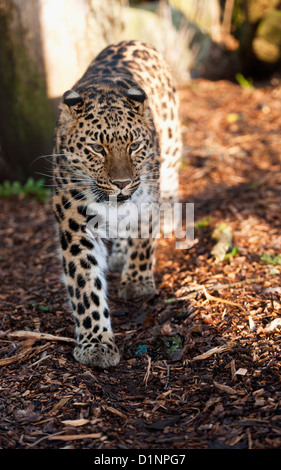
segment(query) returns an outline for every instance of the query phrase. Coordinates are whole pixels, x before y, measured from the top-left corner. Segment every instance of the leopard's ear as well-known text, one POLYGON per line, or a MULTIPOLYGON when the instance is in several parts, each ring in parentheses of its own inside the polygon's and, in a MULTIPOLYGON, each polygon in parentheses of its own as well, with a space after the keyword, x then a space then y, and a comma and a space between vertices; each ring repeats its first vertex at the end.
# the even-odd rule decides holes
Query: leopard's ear
POLYGON ((77 92, 73 90, 69 90, 64 93, 61 104, 59 106, 60 111, 59 116, 59 121, 62 131, 62 135, 68 133, 67 129, 71 126, 73 122, 77 120, 82 111, 82 106, 84 102, 82 96, 77 92))
POLYGON ((148 109, 147 102, 148 102, 146 93, 143 89, 137 86, 132 87, 126 91, 126 96, 131 105, 136 112, 144 117, 147 113, 148 109))
POLYGON ((126 96, 127 96, 129 100, 131 100, 135 101, 139 103, 144 103, 144 102, 147 98, 147 96, 143 89, 137 86, 133 86, 135 87, 131 87, 128 91, 127 89, 126 96))
POLYGON ((76 105, 84 103, 83 102, 83 98, 74 90, 69 90, 65 92, 63 96, 63 103, 67 105, 68 107, 72 107, 76 105))

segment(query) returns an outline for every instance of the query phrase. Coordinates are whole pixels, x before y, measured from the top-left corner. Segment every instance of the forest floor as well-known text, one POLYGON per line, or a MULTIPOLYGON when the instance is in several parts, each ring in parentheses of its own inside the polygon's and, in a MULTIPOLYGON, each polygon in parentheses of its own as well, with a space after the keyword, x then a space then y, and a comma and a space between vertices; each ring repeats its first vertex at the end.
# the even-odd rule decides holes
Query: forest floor
POLYGON ((110 303, 117 342, 122 354, 121 363, 115 368, 101 372, 79 364, 73 358, 73 323, 66 301, 65 289, 60 280, 60 268, 56 255, 56 239, 50 205, 24 199, 0 200, 1 271, 0 276, 0 417, 0 447, 4 449, 264 449, 281 448, 281 386, 280 377, 281 355, 281 285, 280 281, 281 261, 281 167, 280 144, 281 112, 281 80, 277 78, 250 90, 226 81, 214 82, 197 79, 181 89, 181 110, 183 127, 184 149, 180 175, 181 181, 180 193, 181 201, 195 204, 195 236, 191 249, 175 249, 175 239, 161 239, 158 244, 155 274, 158 290, 154 296, 134 302, 123 302, 117 298, 118 274, 111 274, 110 303), (229 254, 221 260, 213 255, 215 227, 222 225, 231 240, 229 254), (14 333, 25 329, 24 337, 14 333), (39 333, 53 335, 43 339, 39 333))

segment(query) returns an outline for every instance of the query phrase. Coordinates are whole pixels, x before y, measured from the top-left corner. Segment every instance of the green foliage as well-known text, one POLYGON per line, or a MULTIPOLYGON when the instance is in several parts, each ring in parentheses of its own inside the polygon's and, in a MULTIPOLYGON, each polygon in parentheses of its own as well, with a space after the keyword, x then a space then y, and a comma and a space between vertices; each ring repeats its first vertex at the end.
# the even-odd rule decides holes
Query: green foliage
POLYGON ((241 87, 249 89, 253 88, 253 82, 252 78, 250 78, 246 79, 241 73, 237 73, 235 76, 236 81, 238 82, 241 87))
POLYGON ((277 255, 276 256, 265 253, 260 257, 260 261, 263 265, 264 264, 281 265, 281 254, 277 255))
POLYGON ((232 16, 232 25, 235 31, 238 27, 239 28, 245 23, 246 19, 246 14, 245 9, 243 4, 244 2, 244 0, 235 0, 234 2, 232 16))
POLYGON ((271 43, 280 46, 281 42, 281 11, 276 10, 272 10, 260 23, 257 30, 257 35, 264 38, 271 43))
POLYGON ((211 218, 209 217, 204 219, 203 219, 196 222, 195 221, 194 228, 195 230, 199 230, 207 226, 211 222, 211 218))
POLYGON ((229 260, 230 256, 233 257, 234 257, 239 254, 239 250, 237 246, 235 245, 234 245, 231 250, 230 252, 225 255, 225 260, 229 260))
POLYGON ((183 346, 181 337, 177 335, 168 337, 165 343, 166 351, 168 355, 168 356, 171 360, 174 354, 177 350, 182 348, 183 346))
POLYGON ((170 359, 172 359, 175 353, 183 348, 183 340, 181 336, 179 335, 174 335, 172 336, 163 336, 163 337, 159 346, 160 347, 157 347, 155 351, 157 355, 156 356, 157 360, 170 359))
POLYGON ((53 306, 49 305, 49 306, 42 305, 38 305, 37 302, 33 301, 29 301, 28 304, 35 308, 37 308, 42 311, 45 312, 52 312, 53 310, 53 306))
POLYGON ((12 182, 7 180, 3 182, 0 186, 0 197, 4 197, 8 198, 17 197, 22 195, 26 198, 36 200, 43 203, 47 202, 49 196, 51 192, 51 190, 45 187, 45 183, 44 179, 35 180, 30 176, 24 185, 17 181, 12 182))

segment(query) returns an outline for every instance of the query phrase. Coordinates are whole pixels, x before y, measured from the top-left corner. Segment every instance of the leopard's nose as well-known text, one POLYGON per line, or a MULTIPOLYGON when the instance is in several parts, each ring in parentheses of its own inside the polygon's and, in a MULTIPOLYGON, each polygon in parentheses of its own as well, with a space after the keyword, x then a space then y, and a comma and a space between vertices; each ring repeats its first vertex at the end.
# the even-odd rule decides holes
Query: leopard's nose
POLYGON ((122 190, 123 189, 127 186, 132 182, 129 178, 128 180, 111 180, 111 183, 115 185, 120 189, 122 190))

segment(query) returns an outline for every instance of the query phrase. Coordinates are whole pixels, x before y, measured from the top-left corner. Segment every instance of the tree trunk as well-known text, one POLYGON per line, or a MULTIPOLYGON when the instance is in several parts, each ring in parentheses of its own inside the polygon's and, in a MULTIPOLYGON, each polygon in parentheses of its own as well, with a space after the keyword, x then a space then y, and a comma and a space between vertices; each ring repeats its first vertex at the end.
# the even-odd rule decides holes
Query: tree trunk
POLYGON ((0 66, 1 72, 0 95, 0 176, 1 180, 7 179, 24 181, 34 170, 31 165, 33 160, 45 152, 50 153, 52 145, 52 131, 55 120, 55 112, 52 108, 47 96, 46 85, 44 77, 44 63, 41 45, 41 35, 39 19, 39 0, 33 0, 24 1, 19 0, 0 0, 0 66))
POLYGON ((25 181, 28 176, 46 172, 46 159, 37 157, 52 153, 53 139, 53 131, 55 124, 57 99, 83 74, 89 63, 100 50, 111 42, 118 40, 118 35, 122 28, 120 9, 126 0, 0 0, 0 68, 1 72, 0 93, 0 182, 6 179, 25 181))

